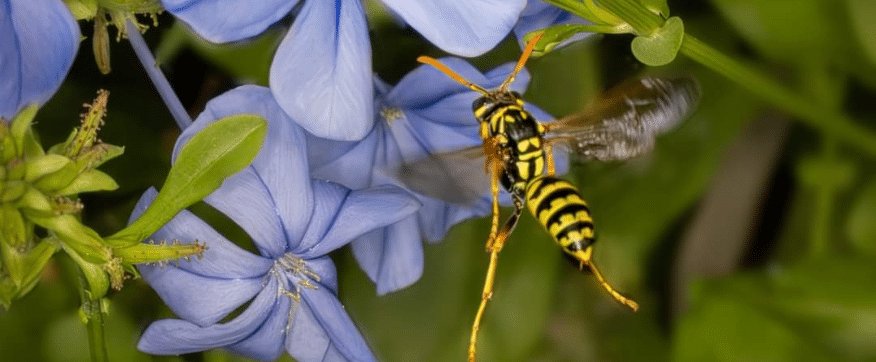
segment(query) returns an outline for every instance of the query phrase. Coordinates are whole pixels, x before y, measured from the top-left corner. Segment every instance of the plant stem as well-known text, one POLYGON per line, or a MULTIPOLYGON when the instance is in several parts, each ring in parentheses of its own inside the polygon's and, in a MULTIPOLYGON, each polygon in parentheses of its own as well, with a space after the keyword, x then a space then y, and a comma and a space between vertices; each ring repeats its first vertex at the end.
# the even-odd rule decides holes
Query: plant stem
POLYGON ((84 318, 87 332, 87 338, 92 362, 109 362, 106 346, 103 319, 103 312, 101 306, 101 298, 92 299, 87 281, 80 269, 80 278, 79 288, 81 302, 80 317, 84 318))
POLYGON ((181 130, 186 128, 193 122, 170 85, 163 73, 159 68, 152 54, 141 35, 139 29, 134 25, 130 19, 126 19, 126 34, 130 43, 142 65, 159 94, 181 130))
POLYGON ((762 98, 795 116, 800 121, 859 149, 872 156, 876 157, 876 134, 869 130, 860 126, 842 114, 826 107, 822 107, 820 102, 813 102, 796 94, 752 69, 723 54, 686 33, 679 51, 697 62, 737 83, 762 98))

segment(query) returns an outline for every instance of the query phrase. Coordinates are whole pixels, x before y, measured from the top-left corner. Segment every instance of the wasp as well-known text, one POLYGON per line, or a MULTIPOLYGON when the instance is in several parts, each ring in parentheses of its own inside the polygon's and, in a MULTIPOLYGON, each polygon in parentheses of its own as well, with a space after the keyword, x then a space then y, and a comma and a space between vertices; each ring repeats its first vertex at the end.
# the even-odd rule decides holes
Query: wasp
POLYGON ((486 248, 490 258, 480 303, 472 326, 468 354, 469 361, 475 361, 479 326, 488 302, 491 298, 499 254, 518 221, 525 204, 532 214, 564 251, 582 270, 586 267, 596 278, 600 286, 618 302, 636 311, 638 304, 615 290, 604 278, 593 260, 595 236, 592 215, 579 190, 571 183, 556 176, 552 148, 563 148, 581 160, 625 160, 649 151, 654 147, 655 136, 673 128, 693 112, 700 95, 698 83, 691 78, 668 79, 662 78, 646 78, 624 84, 608 92, 598 106, 547 124, 540 123, 526 110, 520 94, 508 89, 528 59, 540 35, 530 40, 512 72, 497 89, 487 90, 470 82, 433 58, 422 56, 417 61, 433 66, 453 79, 481 95, 473 103, 473 113, 484 145, 432 155, 412 164, 404 165, 400 173, 403 182, 416 191, 454 203, 465 203, 480 198, 487 183, 492 201, 492 220, 486 248), (499 197, 500 185, 510 194, 514 210, 503 226, 499 228, 499 197), (442 185, 434 185, 449 177, 454 179, 442 185))

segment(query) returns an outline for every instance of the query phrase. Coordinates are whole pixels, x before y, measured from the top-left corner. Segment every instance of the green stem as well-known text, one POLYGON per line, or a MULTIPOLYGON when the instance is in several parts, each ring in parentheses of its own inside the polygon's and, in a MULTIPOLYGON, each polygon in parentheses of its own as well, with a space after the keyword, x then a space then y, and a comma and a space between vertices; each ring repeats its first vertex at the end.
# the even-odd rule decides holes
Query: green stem
POLYGON ((635 29, 637 35, 648 36, 652 34, 655 30, 661 27, 664 21, 660 16, 649 11, 636 0, 601 0, 599 2, 605 9, 621 18, 635 29))
POLYGON ((794 93, 763 75, 712 48, 686 33, 680 51, 695 61, 739 84, 760 97, 797 117, 802 122, 855 147, 876 158, 876 135, 872 131, 862 127, 840 113, 825 107, 821 107, 819 102, 812 102, 794 93))
POLYGON ((109 362, 106 346, 104 329, 103 312, 101 306, 102 298, 93 299, 89 289, 87 280, 80 271, 80 298, 82 304, 79 317, 83 318, 86 325, 88 343, 92 362, 109 362))

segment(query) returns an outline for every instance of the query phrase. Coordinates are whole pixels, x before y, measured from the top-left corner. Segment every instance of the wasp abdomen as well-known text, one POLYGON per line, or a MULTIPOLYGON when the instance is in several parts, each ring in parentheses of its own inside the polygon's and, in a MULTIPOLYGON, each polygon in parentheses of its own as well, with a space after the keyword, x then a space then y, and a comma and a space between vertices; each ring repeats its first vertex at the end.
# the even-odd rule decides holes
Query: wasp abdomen
POLYGON ((594 241, 594 230, 592 217, 588 206, 575 186, 569 182, 553 176, 543 176, 535 179, 527 184, 526 191, 528 208, 549 233, 560 245, 566 253, 575 255, 591 246, 594 241))

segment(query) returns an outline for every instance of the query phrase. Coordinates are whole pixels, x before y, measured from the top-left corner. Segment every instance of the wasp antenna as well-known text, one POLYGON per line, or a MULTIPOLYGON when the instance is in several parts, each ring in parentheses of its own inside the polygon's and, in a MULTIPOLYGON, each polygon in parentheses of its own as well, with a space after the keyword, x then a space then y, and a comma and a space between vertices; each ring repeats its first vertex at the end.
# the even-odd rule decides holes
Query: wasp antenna
POLYGON ((530 39, 525 48, 513 71, 504 82, 503 82, 499 88, 500 92, 506 90, 514 80, 519 72, 523 67, 527 61, 533 51, 535 44, 540 40, 544 33, 538 33, 530 39))
POLYGON ((455 72, 445 65, 439 62, 433 58, 426 56, 421 56, 417 58, 418 62, 430 65, 434 67, 440 71, 444 73, 456 81, 464 85, 470 89, 477 92, 488 96, 489 92, 483 88, 477 85, 472 83, 466 79, 455 72))

